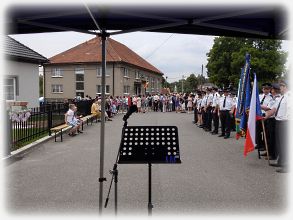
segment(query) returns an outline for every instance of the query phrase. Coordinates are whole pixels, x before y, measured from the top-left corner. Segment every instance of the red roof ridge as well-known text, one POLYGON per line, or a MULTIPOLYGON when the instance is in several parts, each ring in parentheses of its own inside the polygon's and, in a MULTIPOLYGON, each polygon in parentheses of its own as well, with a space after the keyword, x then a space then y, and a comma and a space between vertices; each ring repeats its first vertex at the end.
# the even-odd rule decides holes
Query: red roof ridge
MULTIPOLYGON (((84 42, 54 56, 49 59, 51 64, 80 63, 90 63, 101 62, 102 60, 101 50, 99 49, 101 46, 101 41, 98 36, 94 38, 84 42)), ((108 37, 107 41, 106 54, 108 62, 124 62, 138 67, 144 69, 151 71, 155 73, 164 74, 151 64, 136 53, 125 45, 108 37)))

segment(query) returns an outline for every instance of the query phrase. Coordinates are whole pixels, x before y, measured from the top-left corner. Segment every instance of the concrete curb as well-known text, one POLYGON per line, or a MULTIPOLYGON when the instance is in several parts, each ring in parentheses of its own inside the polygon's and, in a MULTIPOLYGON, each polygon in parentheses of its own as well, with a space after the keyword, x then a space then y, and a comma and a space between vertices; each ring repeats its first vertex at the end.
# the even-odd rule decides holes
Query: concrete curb
MULTIPOLYGON (((3 161, 5 165, 8 165, 14 162, 22 159, 25 155, 29 153, 34 149, 38 147, 39 147, 39 145, 48 141, 55 138, 53 133, 51 136, 46 136, 33 142, 18 149, 14 151, 13 151, 8 155, 6 157, 2 158, 2 163, 3 161)), ((64 132, 70 129, 70 127, 69 127, 65 129, 62 131, 64 132)), ((57 132, 56 136, 57 135, 58 135, 62 132, 57 132)))

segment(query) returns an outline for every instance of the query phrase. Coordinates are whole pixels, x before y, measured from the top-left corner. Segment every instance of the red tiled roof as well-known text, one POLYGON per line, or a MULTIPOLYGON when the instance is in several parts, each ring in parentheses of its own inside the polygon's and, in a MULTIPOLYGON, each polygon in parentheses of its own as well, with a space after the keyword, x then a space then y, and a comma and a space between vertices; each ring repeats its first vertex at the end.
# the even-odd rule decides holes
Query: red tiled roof
MULTIPOLYGON (((101 41, 99 37, 96 37, 92 39, 76 46, 68 50, 54 56, 49 59, 51 64, 77 63, 84 63, 101 62, 102 57, 101 52, 101 41)), ((106 56, 107 62, 125 62, 156 73, 163 74, 162 72, 141 57, 133 51, 126 46, 112 39, 108 38, 106 42, 107 42, 106 49, 107 53, 106 56)))

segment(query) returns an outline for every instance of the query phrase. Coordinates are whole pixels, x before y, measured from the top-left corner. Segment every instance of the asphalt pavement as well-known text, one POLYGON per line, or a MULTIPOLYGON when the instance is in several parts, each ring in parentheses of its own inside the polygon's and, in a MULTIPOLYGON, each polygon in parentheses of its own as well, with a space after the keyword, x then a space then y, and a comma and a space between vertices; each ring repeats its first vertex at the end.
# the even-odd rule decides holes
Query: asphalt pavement
MULTIPOLYGON (((223 214, 244 215, 248 214, 277 215, 285 213, 288 207, 287 193, 288 174, 276 173, 274 167, 268 166, 268 162, 263 159, 258 159, 256 151, 251 153, 247 157, 243 156, 244 139, 236 140, 233 132, 231 138, 226 140, 204 131, 192 123, 193 115, 185 113, 153 113, 133 114, 128 121, 128 126, 149 125, 174 125, 178 127, 181 164, 153 164, 152 169, 152 200, 154 216, 167 215, 214 215, 223 214)), ((62 142, 55 143, 53 139, 40 145, 22 158, 4 167, 6 179, 5 184, 5 208, 9 214, 64 215, 78 214, 94 216, 99 214, 99 183, 100 123, 84 126, 84 133, 71 138, 66 134, 62 142)), ((118 164, 118 215, 147 215, 148 195, 148 164, 118 164)), ((104 183, 103 197, 105 200, 111 177, 107 170, 112 169, 118 151, 123 123, 121 115, 117 115, 112 122, 105 123, 105 176, 108 181, 104 183)), ((114 189, 113 187, 107 209, 103 209, 103 216, 114 215, 114 189)))

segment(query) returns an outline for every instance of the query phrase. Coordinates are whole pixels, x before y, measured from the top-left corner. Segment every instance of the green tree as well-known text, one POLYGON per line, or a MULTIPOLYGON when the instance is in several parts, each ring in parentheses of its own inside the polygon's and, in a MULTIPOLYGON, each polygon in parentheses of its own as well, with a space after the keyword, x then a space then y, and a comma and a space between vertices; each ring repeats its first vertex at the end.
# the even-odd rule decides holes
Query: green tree
POLYGON ((251 55, 251 68, 252 72, 256 72, 259 82, 274 81, 286 72, 285 65, 288 54, 282 51, 281 50, 281 40, 249 39, 226 37, 215 38, 213 46, 207 55, 208 58, 207 71, 209 77, 209 81, 218 85, 223 85, 227 86, 231 83, 236 88, 240 77, 241 69, 244 65, 245 61, 245 54, 248 53, 251 55))

